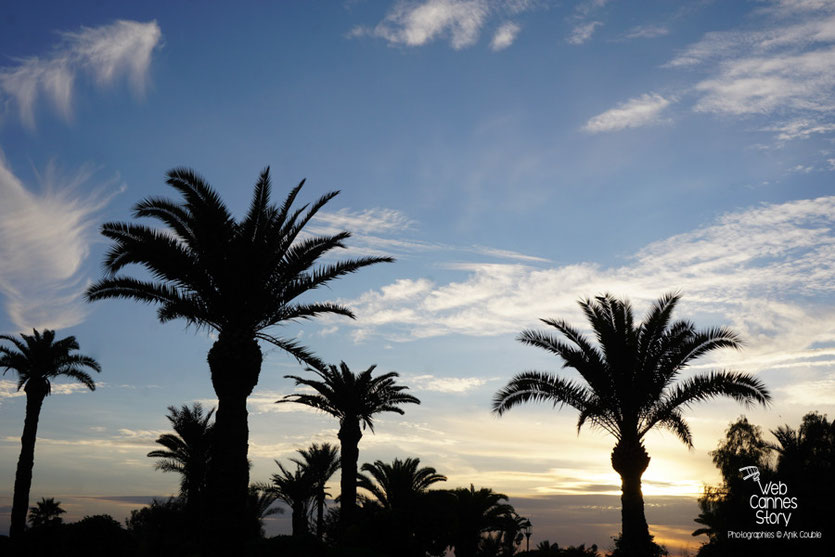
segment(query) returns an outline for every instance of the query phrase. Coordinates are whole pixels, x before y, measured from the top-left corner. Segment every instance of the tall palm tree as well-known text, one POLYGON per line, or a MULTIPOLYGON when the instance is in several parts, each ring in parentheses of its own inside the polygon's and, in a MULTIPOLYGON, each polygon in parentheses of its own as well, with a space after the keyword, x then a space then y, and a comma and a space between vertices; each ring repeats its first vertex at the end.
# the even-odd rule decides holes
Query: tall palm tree
POLYGON ((0 367, 16 372, 18 376, 17 390, 23 388, 26 394, 26 411, 23 432, 21 439, 21 451, 16 471, 10 529, 10 537, 18 537, 25 528, 34 459, 34 451, 40 412, 44 399, 51 393, 51 380, 60 377, 67 377, 83 384, 91 390, 95 390, 95 382, 84 369, 88 368, 100 373, 101 368, 98 362, 91 357, 73 352, 80 348, 74 336, 55 341, 55 330, 44 329, 42 333, 34 329, 32 335, 21 334, 19 339, 9 335, 0 335, 0 340, 9 341, 13 346, 0 346, 0 367))
POLYGON ((396 372, 391 372, 375 377, 371 376, 375 365, 355 375, 343 361, 338 367, 334 365, 307 368, 320 378, 310 379, 289 375, 284 377, 294 379, 296 384, 312 388, 315 394, 289 394, 276 403, 297 402, 323 411, 339 419, 340 427, 338 435, 341 455, 340 516, 343 526, 352 524, 356 507, 357 489, 357 467, 359 456, 358 445, 363 435, 362 430, 367 428, 374 432, 373 415, 384 412, 405 413, 400 405, 408 403, 421 403, 417 398, 404 392, 408 387, 395 384, 396 372))
POLYGON ((320 445, 314 443, 307 449, 301 449, 297 450, 302 459, 290 459, 295 463, 305 469, 313 482, 315 494, 316 526, 316 536, 321 539, 324 532, 324 515, 325 503, 327 495, 326 484, 330 478, 340 467, 338 448, 327 442, 320 445))
POLYGON ((272 475, 271 482, 268 486, 257 486, 273 493, 276 497, 290 506, 292 514, 292 533, 294 537, 307 535, 309 531, 308 516, 311 502, 316 492, 314 479, 303 466, 297 464, 294 471, 289 470, 276 460, 280 472, 272 475))
POLYGON ((513 507, 507 503, 507 496, 487 488, 481 488, 477 491, 471 483, 470 488, 459 488, 451 491, 453 496, 452 507, 454 522, 451 540, 455 549, 455 557, 474 557, 478 551, 484 533, 501 531, 505 528, 507 519, 512 518, 515 514, 513 507))
POLYGON ((154 467, 165 472, 175 472, 181 475, 180 494, 185 500, 186 508, 193 511, 202 507, 204 500, 208 468, 211 460, 211 448, 214 425, 211 421, 214 413, 212 408, 205 416, 202 405, 198 402, 191 407, 184 405, 179 409, 173 406, 168 407, 169 414, 165 417, 171 422, 174 432, 161 435, 155 442, 165 448, 148 452, 148 457, 160 459, 154 467))
POLYGON ((60 515, 67 512, 60 506, 61 502, 57 501, 53 498, 42 498, 42 500, 37 502, 36 505, 30 508, 29 517, 29 521, 32 527, 36 528, 48 526, 56 526, 62 523, 63 520, 60 515))
POLYGON ((618 440, 611 455, 612 467, 622 478, 622 535, 620 541, 620 555, 646 555, 653 548, 644 512, 641 478, 650 461, 642 440, 652 428, 661 427, 669 429, 688 446, 692 448, 692 435, 681 411, 696 403, 724 395, 745 404, 770 402, 770 394, 761 381, 745 373, 729 371, 714 371, 675 381, 688 364, 700 356, 720 348, 740 348, 740 340, 736 332, 724 327, 698 330, 688 321, 671 322, 671 315, 680 298, 679 294, 666 294, 655 302, 642 323, 634 325, 631 303, 606 294, 591 300, 587 299, 579 302, 597 338, 597 347, 564 320, 543 319, 544 323, 554 328, 567 339, 568 343, 546 333, 532 330, 523 331, 518 339, 525 344, 542 348, 562 358, 565 366, 575 369, 584 382, 564 378, 555 374, 533 371, 520 373, 495 395, 492 409, 499 415, 524 402, 541 401, 571 406, 579 410, 578 431, 587 422, 613 435, 618 440))
POLYGON ((370 492, 384 509, 391 510, 405 510, 414 508, 414 501, 432 485, 438 482, 446 481, 446 476, 437 473, 435 468, 429 467, 420 467, 420 458, 409 458, 402 460, 395 458, 391 465, 378 460, 372 464, 364 463, 361 469, 370 475, 359 473, 358 486, 370 492))
POLYGON ((100 232, 115 243, 104 260, 108 276, 87 289, 87 299, 125 298, 159 305, 158 317, 163 323, 180 317, 193 325, 215 330, 218 336, 208 354, 212 383, 218 399, 212 460, 208 479, 211 519, 208 528, 221 541, 218 551, 235 551, 233 546, 245 533, 244 518, 249 484, 247 399, 258 382, 263 356, 257 340, 270 342, 308 365, 322 365, 309 350, 290 339, 280 338, 266 332, 274 325, 324 314, 336 314, 354 318, 349 308, 334 303, 298 302, 299 296, 364 267, 393 259, 386 257, 364 257, 316 265, 322 256, 343 245, 351 233, 317 236, 303 235, 304 228, 325 204, 339 193, 331 191, 312 204, 294 210, 293 204, 304 182, 293 188, 280 206, 272 205, 269 167, 262 172, 256 184, 250 208, 243 220, 235 220, 215 190, 192 170, 180 168, 169 171, 167 183, 183 197, 181 202, 159 197, 147 198, 134 206, 134 217, 152 217, 167 226, 167 231, 132 223, 105 223, 100 232), (117 274, 130 264, 139 264, 151 274, 151 281, 117 274))

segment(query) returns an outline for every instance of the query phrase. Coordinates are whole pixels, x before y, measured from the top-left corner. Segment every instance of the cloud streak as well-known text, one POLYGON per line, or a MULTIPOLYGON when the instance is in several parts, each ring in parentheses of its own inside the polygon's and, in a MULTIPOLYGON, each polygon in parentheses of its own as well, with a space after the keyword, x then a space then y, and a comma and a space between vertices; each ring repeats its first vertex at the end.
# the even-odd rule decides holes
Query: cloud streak
POLYGON ((16 105, 20 118, 24 125, 31 129, 35 128, 35 110, 38 98, 44 95, 65 119, 71 119, 73 91, 79 74, 89 75, 97 86, 101 88, 111 85, 120 77, 125 76, 135 94, 142 95, 146 87, 147 77, 153 51, 161 42, 161 30, 155 21, 144 23, 132 21, 119 20, 111 24, 92 28, 83 28, 77 32, 60 32, 61 40, 51 53, 43 57, 31 57, 19 60, 16 65, 0 68, 0 97, 16 105))
POLYGON ((585 131, 592 133, 619 131, 624 129, 641 127, 661 123, 660 114, 674 101, 655 93, 648 93, 627 101, 590 119, 582 128, 585 131))

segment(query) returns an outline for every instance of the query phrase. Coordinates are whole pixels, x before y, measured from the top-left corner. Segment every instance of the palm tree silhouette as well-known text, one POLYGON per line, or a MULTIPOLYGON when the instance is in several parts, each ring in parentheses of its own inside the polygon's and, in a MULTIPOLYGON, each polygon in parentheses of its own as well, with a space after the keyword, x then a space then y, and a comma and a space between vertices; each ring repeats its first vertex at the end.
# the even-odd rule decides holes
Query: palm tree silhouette
POLYGON ((481 488, 477 491, 471 483, 470 488, 459 488, 451 491, 453 498, 451 503, 454 520, 451 539, 454 547, 456 557, 474 557, 477 553, 484 533, 500 531, 505 527, 506 518, 512 518, 515 514, 513 507, 502 501, 507 501, 507 496, 503 494, 494 492, 489 488, 481 488))
POLYGON ((618 440, 611 455, 612 466, 622 478, 622 534, 619 547, 621 555, 647 555, 653 548, 644 512, 641 478, 650 461, 642 440, 653 427, 666 427, 688 446, 692 448, 692 434, 680 411, 692 404, 725 395, 745 404, 770 402, 770 394, 762 382, 748 374, 723 370, 697 375, 675 382, 685 367, 695 359, 711 351, 725 347, 740 348, 740 340, 736 332, 724 327, 698 330, 688 321, 670 322, 672 313, 680 298, 679 294, 666 294, 655 302, 642 323, 634 326, 631 303, 606 294, 591 300, 587 299, 579 302, 597 338, 599 347, 594 346, 581 334, 563 320, 543 319, 544 323, 558 330, 570 343, 543 332, 525 330, 518 338, 522 343, 542 348, 562 358, 566 367, 571 367, 579 373, 585 384, 553 374, 531 371, 520 373, 494 396, 493 411, 500 415, 520 404, 533 401, 551 402, 554 406, 567 404, 579 410, 578 431, 587 422, 613 435, 618 440))
POLYGON ((259 488, 272 493, 278 498, 290 506, 292 514, 292 535, 295 537, 308 535, 309 531, 308 517, 311 503, 316 494, 316 485, 314 479, 303 466, 297 463, 294 472, 287 469, 276 459, 280 472, 272 475, 270 484, 258 485, 259 488))
POLYGON ((307 449, 301 449, 297 450, 302 460, 290 459, 295 463, 306 470, 314 485, 316 516, 316 536, 321 539, 324 532, 324 515, 325 503, 327 495, 326 484, 330 478, 340 467, 339 452, 336 447, 328 443, 320 445, 314 443, 307 449))
POLYGON ((20 334, 21 340, 9 335, 0 335, 0 339, 10 342, 14 347, 0 346, 0 367, 15 371, 18 375, 17 390, 23 388, 26 394, 26 410, 23 433, 21 439, 21 451, 16 471, 10 529, 10 537, 17 537, 24 532, 32 478, 35 445, 40 412, 44 399, 51 393, 51 380, 60 377, 67 377, 83 384, 91 390, 95 390, 95 384, 91 376, 83 370, 88 368, 98 372, 102 371, 99 363, 91 357, 73 352, 80 348, 74 336, 55 341, 55 330, 44 329, 42 333, 33 329, 33 335, 20 334))
POLYGON ((218 399, 212 460, 208 479, 211 519, 208 529, 222 544, 212 544, 219 551, 232 551, 246 529, 244 518, 249 483, 247 399, 258 382, 263 356, 257 340, 270 342, 308 365, 322 365, 308 349, 291 340, 266 333, 271 326, 288 321, 312 318, 321 314, 354 315, 347 307, 332 303, 301 303, 296 298, 340 277, 376 263, 394 261, 388 257, 363 257, 316 266, 317 261, 331 250, 343 247, 351 233, 306 237, 301 234, 308 223, 338 192, 327 193, 312 204, 298 209, 291 208, 304 182, 292 189, 280 207, 272 204, 269 167, 262 172, 256 184, 248 213, 240 222, 234 219, 216 191, 192 170, 180 168, 169 171, 167 181, 184 199, 180 203, 164 198, 150 197, 134 206, 134 217, 153 217, 169 227, 165 231, 137 224, 105 223, 100 232, 115 243, 104 260, 108 276, 87 289, 87 299, 126 298, 159 305, 158 318, 163 322, 181 318, 196 326, 216 330, 217 338, 208 354, 212 383, 218 399), (152 281, 116 274, 129 264, 140 264, 150 272, 152 281))
POLYGON ((248 506, 249 515, 252 520, 253 528, 257 537, 264 537, 263 521, 266 517, 284 513, 284 508, 272 506, 279 498, 273 489, 267 484, 254 484, 249 487, 248 506))
POLYGON ((214 425, 211 421, 214 409, 205 414, 202 405, 198 402, 191 407, 184 405, 179 409, 169 405, 167 418, 171 423, 175 433, 162 434, 155 442, 165 448, 148 452, 147 457, 160 459, 154 467, 165 472, 175 472, 181 474, 180 495, 185 501, 186 507, 191 514, 204 506, 207 474, 211 457, 211 448, 214 425))
POLYGON ((56 502, 54 498, 42 498, 36 505, 30 508, 29 517, 29 522, 33 528, 53 526, 61 524, 63 520, 60 515, 66 512, 60 505, 60 501, 56 502))
POLYGON ((403 511, 414 508, 415 500, 433 484, 447 480, 446 476, 437 473, 434 467, 420 467, 420 458, 409 458, 402 460, 395 458, 391 465, 378 460, 372 464, 364 463, 361 469, 370 475, 360 473, 358 479, 358 487, 365 489, 373 495, 383 509, 395 511, 403 511))
POLYGON ((340 441, 341 467, 340 520, 344 526, 352 524, 356 507, 357 489, 357 467, 359 456, 358 445, 366 427, 374 432, 373 415, 384 412, 393 412, 403 415, 404 411, 399 405, 410 403, 421 404, 417 398, 404 392, 408 387, 395 384, 396 372, 390 372, 372 378, 375 365, 355 375, 343 361, 338 367, 333 365, 310 368, 320 379, 308 379, 292 375, 284 376, 294 380, 296 384, 312 388, 316 394, 289 394, 276 403, 297 402, 323 411, 339 419, 340 425, 338 436, 340 441))

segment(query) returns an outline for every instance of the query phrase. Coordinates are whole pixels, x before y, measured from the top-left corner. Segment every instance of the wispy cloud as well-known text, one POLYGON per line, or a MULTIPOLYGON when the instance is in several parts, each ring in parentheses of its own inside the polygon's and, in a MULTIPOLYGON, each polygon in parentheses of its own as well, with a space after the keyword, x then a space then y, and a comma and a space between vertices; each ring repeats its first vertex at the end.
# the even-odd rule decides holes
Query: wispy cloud
MULTIPOLYGON (((537 8, 540 3, 529 0, 424 0, 416 1, 400 0, 390 9, 379 23, 373 26, 356 26, 348 34, 348 38, 373 37, 384 39, 391 45, 422 46, 438 40, 447 40, 453 49, 458 50, 472 46, 477 43, 483 30, 493 21, 510 18, 537 8)), ((513 43, 521 29, 520 25, 511 21, 504 21, 494 31, 490 46, 493 51, 503 50, 513 43)))
POLYGON ((655 38, 668 35, 670 31, 668 27, 661 25, 645 25, 633 27, 624 37, 628 39, 651 38, 655 38))
MULTIPOLYGON (((633 256, 629 265, 607 268, 588 262, 542 269, 522 264, 475 264, 461 268, 467 275, 460 281, 440 284, 425 278, 401 280, 347 302, 359 315, 354 326, 362 338, 378 334, 395 341, 455 334, 486 336, 515 333, 527 326, 536 326, 538 317, 574 316, 582 323, 575 300, 608 291, 630 296, 637 305, 648 303, 662 293, 679 288, 684 294, 685 311, 721 319, 737 327, 756 350, 747 350, 747 357, 804 352, 797 348, 835 341, 834 307, 804 302, 835 293, 835 238, 834 234, 835 196, 758 207, 725 215, 708 226, 647 245, 633 256)), ((783 363, 798 361, 794 355, 783 363)))
POLYGON ((34 193, 21 182, 7 166, 0 153, 0 221, 0 289, 5 297, 5 308, 12 322, 21 330, 28 330, 34 327, 65 328, 81 322, 87 312, 80 298, 86 285, 80 269, 89 252, 89 245, 94 227, 94 216, 111 199, 102 188, 113 186, 112 181, 84 196, 79 193, 80 186, 90 182, 93 170, 85 167, 74 176, 63 178, 51 163, 43 175, 40 193, 34 193))
POLYGON ((512 45, 518 34, 521 29, 519 25, 513 22, 507 22, 500 26, 495 33, 491 42, 491 49, 494 51, 502 50, 512 45))
POLYGON ((835 17, 831 3, 829 13, 823 14, 813 10, 799 10, 789 23, 780 17, 764 22, 764 27, 759 30, 710 32, 703 39, 688 47, 665 65, 670 68, 705 68, 709 75, 694 86, 699 97, 694 108, 698 111, 720 114, 768 114, 778 112, 827 113, 835 106, 832 96, 835 85, 835 17))
POLYGON ((465 393, 484 385, 488 380, 481 377, 439 377, 429 374, 404 377, 404 381, 408 381, 410 388, 419 391, 430 391, 442 393, 465 393))
POLYGON ((92 77, 96 86, 103 87, 110 85, 119 77, 126 76, 134 92, 139 96, 144 92, 152 54, 161 39, 161 30, 155 21, 145 23, 121 20, 111 24, 92 28, 83 28, 77 32, 62 32, 59 44, 45 57, 31 57, 19 60, 15 65, 0 68, 0 97, 17 105, 20 118, 26 127, 35 128, 35 109, 38 98, 42 95, 48 98, 61 115, 67 119, 71 118, 73 90, 79 74, 86 74, 92 77))
POLYGON ((350 34, 356 37, 365 35, 382 38, 392 44, 400 44, 408 46, 421 46, 441 37, 448 38, 453 49, 460 49, 473 45, 477 40, 488 15, 489 7, 486 0, 426 0, 418 3, 408 2, 398 2, 389 12, 382 21, 372 28, 356 27, 350 34))
POLYGON ((593 21, 577 25, 573 28, 571 34, 565 39, 569 44, 578 45, 585 43, 591 38, 597 28, 603 25, 603 23, 599 21, 593 21))
POLYGON ((617 131, 629 128, 641 127, 658 123, 662 121, 660 115, 675 99, 666 98, 656 93, 647 93, 627 101, 590 119, 582 129, 588 132, 593 133, 617 131))

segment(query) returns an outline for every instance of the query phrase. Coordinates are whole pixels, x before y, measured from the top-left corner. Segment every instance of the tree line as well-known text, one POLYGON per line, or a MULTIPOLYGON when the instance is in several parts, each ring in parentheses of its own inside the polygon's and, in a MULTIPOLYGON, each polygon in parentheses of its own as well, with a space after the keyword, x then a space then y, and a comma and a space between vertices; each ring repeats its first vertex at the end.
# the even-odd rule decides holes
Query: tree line
MULTIPOLYGON (((388 473, 421 472, 418 459, 371 464, 358 475, 358 445, 365 429, 373 431, 375 413, 404 412, 402 405, 419 403, 392 371, 374 376, 374 366, 356 374, 344 363, 327 365, 310 348, 272 333, 274 325, 332 314, 355 318, 350 308, 330 302, 301 302, 299 297, 368 266, 394 261, 389 257, 362 257, 323 263, 323 256, 345 246, 349 232, 318 236, 304 233, 305 227, 338 192, 331 192, 300 208, 293 207, 305 181, 293 188, 281 204, 272 204, 269 168, 260 173, 246 216, 236 221, 214 188, 188 168, 170 170, 166 182, 182 197, 178 200, 151 196, 134 205, 133 217, 159 220, 166 230, 135 223, 110 222, 103 225, 100 232, 112 242, 105 259, 106 276, 87 289, 88 301, 123 298, 156 305, 160 322, 183 319, 190 325, 215 331, 217 337, 206 357, 218 406, 205 415, 200 407, 169 409, 173 427, 185 417, 205 426, 214 417, 197 486, 190 479, 182 501, 185 524, 195 535, 197 552, 208 555, 241 554, 252 534, 252 500, 290 492, 309 480, 304 460, 280 467, 269 485, 251 485, 249 474, 247 399, 257 384, 263 359, 259 341, 273 344, 306 366, 308 375, 286 376, 313 391, 288 395, 277 403, 302 403, 331 415, 339 421, 340 467, 340 504, 330 525, 323 511, 321 484, 306 506, 299 504, 300 517, 316 500, 318 537, 329 530, 347 546, 396 534, 417 540, 417 533, 403 531, 402 511, 395 512, 382 483, 388 473), (362 529, 376 522, 366 519, 373 508, 382 509, 390 525, 371 536, 362 529), (357 481, 372 493, 371 501, 358 506, 357 481), (147 273, 143 279, 124 273, 131 266, 141 266, 147 273)), ((671 319, 681 295, 674 293, 658 298, 642 321, 636 324, 630 302, 607 294, 579 302, 597 342, 563 320, 543 319, 550 331, 525 330, 518 338, 522 343, 548 351, 579 374, 580 380, 549 372, 521 372, 494 396, 493 410, 498 416, 523 403, 538 402, 572 406, 579 412, 578 431, 586 424, 606 431, 616 439, 610 462, 622 479, 622 531, 616 542, 615 555, 628 557, 661 554, 651 538, 644 512, 641 478, 651 460, 642 440, 650 430, 661 427, 670 430, 689 447, 693 437, 681 411, 694 403, 727 396, 739 402, 768 404, 771 397, 763 382, 743 372, 721 370, 680 377, 687 366, 702 355, 721 348, 740 348, 739 335, 727 328, 697 329, 692 322, 671 319)), ((16 372, 28 398, 12 513, 11 539, 19 538, 24 530, 39 410, 53 378, 62 376, 77 380, 93 389, 96 385, 84 368, 101 371, 95 359, 75 353, 79 345, 72 336, 56 342, 54 330, 1 338, 12 345, 0 345, 0 366, 16 372)), ((492 500, 494 508, 506 509, 503 495, 472 486, 439 493, 467 504, 492 500)), ((518 532, 511 536, 487 536, 483 529, 476 544, 462 538, 453 543, 457 555, 475 555, 482 544, 517 545, 518 532)), ((171 436, 157 453, 160 469, 185 472, 176 456, 183 447, 171 436)), ((429 514, 433 521, 455 506, 450 498, 429 514)), ((508 525, 520 518, 502 511, 508 525)))

